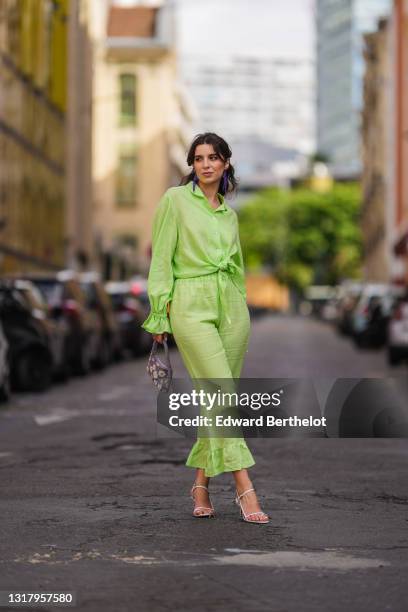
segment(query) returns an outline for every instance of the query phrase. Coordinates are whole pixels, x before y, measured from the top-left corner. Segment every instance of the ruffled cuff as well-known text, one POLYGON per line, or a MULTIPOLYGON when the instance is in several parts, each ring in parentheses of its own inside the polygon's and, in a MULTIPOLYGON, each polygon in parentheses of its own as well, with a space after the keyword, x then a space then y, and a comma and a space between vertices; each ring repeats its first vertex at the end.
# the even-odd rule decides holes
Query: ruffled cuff
POLYGON ((151 334, 160 334, 165 332, 172 333, 170 322, 166 313, 160 313, 151 311, 147 319, 142 323, 141 327, 151 334))

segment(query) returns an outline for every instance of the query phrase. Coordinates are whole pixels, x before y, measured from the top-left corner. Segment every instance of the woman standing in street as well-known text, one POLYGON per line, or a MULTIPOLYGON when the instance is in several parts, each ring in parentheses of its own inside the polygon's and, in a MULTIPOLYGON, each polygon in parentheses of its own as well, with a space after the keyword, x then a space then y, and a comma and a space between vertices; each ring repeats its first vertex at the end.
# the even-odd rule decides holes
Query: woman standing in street
MULTIPOLYGON (((191 379, 230 379, 239 378, 249 339, 250 322, 246 299, 245 279, 236 212, 226 204, 224 196, 236 188, 234 169, 230 162, 231 151, 225 140, 213 133, 205 133, 197 136, 192 143, 186 161, 193 168, 178 187, 168 189, 160 201, 154 218, 152 238, 152 257, 148 281, 148 291, 152 311, 142 326, 160 343, 168 333, 173 333, 178 348, 191 379)), ((236 489, 236 503, 240 506, 243 519, 253 523, 266 523, 270 520, 261 510, 247 470, 255 461, 243 438, 198 437, 187 459, 186 465, 196 468, 196 478, 190 493, 196 505, 192 514, 196 517, 210 517, 215 515, 208 492, 209 478, 225 472, 232 472, 236 489)))

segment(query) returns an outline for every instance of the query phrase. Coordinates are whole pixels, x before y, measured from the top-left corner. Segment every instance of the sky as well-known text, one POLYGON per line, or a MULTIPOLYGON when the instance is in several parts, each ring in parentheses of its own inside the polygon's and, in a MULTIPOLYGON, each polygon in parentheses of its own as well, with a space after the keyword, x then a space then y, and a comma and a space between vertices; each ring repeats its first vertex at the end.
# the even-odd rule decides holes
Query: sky
POLYGON ((229 56, 239 54, 261 57, 297 57, 314 58, 314 12, 315 0, 110 0, 115 4, 125 6, 140 5, 159 6, 167 2, 177 7, 178 46, 182 56, 195 55, 214 55, 221 54, 229 56))
POLYGON ((184 58, 190 54, 199 55, 229 55, 242 54, 260 57, 300 57, 314 58, 314 0, 175 0, 178 8, 178 29, 179 49, 184 58))

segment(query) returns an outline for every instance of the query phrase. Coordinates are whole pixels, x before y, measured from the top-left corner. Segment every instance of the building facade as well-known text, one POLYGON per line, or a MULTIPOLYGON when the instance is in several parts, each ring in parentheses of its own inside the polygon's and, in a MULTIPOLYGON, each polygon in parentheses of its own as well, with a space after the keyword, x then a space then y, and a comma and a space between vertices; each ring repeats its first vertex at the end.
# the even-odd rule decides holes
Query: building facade
POLYGON ((0 4, 0 232, 0 270, 10 272, 33 266, 63 266, 65 257, 64 234, 66 156, 65 149, 65 126, 67 102, 67 58, 68 0, 53 1, 49 0, 33 1, 3 0, 0 4))
POLYGON ((363 83, 362 140, 362 187, 363 199, 361 211, 361 224, 364 248, 364 256, 363 277, 366 282, 388 282, 391 275, 391 243, 388 210, 392 204, 389 195, 388 159, 387 153, 390 128, 388 119, 391 103, 390 97, 391 83, 389 59, 389 25, 387 20, 381 20, 378 31, 365 35, 364 44, 365 73, 363 83))
POLYGON ((408 286, 408 181, 407 177, 408 157, 408 76, 408 0, 394 0, 392 13, 389 19, 380 23, 378 31, 366 36, 363 120, 363 193, 362 226, 365 248, 364 269, 366 281, 387 281, 408 286))
POLYGON ((346 179, 359 177, 362 169, 361 158, 361 112, 363 104, 364 46, 363 35, 376 30, 379 18, 389 15, 391 8, 391 0, 317 0, 316 22, 317 40, 317 145, 318 152, 327 156, 330 163, 330 170, 335 178, 346 179))
POLYGON ((392 23, 393 39, 395 43, 393 49, 393 65, 395 118, 392 142, 393 154, 390 158, 392 165, 391 169, 393 177, 393 198, 394 202, 393 215, 393 253, 396 259, 393 276, 395 280, 408 286, 408 178, 407 174, 408 162, 408 141, 407 136, 408 130, 408 0, 394 0, 392 23))
POLYGON ((169 186, 176 185, 187 170, 185 164, 186 150, 192 134, 190 120, 192 110, 177 77, 177 68, 172 35, 172 12, 170 7, 139 7, 104 6, 96 0, 94 24, 99 24, 99 30, 95 32, 95 51, 93 166, 94 238, 105 278, 120 278, 136 271, 145 272, 149 264, 151 227, 155 208, 161 196, 169 186))
POLYGON ((79 269, 87 268, 96 264, 92 231, 92 139, 93 51, 90 30, 91 9, 90 0, 70 0, 68 30, 68 78, 66 121, 66 184, 65 237, 66 265, 72 268, 79 269))
POLYGON ((91 84, 92 76, 91 51, 87 20, 87 0, 2 0, 0 6, 0 270, 4 272, 16 272, 33 268, 59 268, 75 264, 80 253, 90 254, 89 232, 91 199, 90 181, 91 129, 91 84))

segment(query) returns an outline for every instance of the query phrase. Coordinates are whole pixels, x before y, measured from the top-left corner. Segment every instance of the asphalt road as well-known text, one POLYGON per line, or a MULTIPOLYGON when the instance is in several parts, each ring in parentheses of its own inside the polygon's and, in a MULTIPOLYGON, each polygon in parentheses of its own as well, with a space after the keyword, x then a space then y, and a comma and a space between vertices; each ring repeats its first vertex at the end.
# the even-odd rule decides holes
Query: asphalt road
MULTIPOLYGON (((248 441, 257 462, 250 472, 264 508, 270 514, 271 523, 261 526, 241 523, 237 507, 232 504, 232 478, 226 473, 212 480, 211 489, 217 519, 193 519, 189 491, 195 472, 183 465, 192 441, 158 437, 155 419, 155 396, 142 359, 114 365, 104 372, 56 386, 44 394, 17 395, 0 412, 0 590, 43 592, 76 591, 77 603, 72 609, 90 612, 116 612, 177 610, 208 611, 218 610, 292 612, 313 611, 403 611, 407 610, 408 528, 407 439, 252 439, 248 441)), ((338 337, 329 326, 307 319, 269 316, 253 320, 251 341, 243 373, 247 377, 319 377, 324 378, 406 376, 406 367, 388 371, 382 351, 356 351, 347 339, 338 337)), ((175 349, 172 358, 176 376, 186 375, 175 349)), ((60 608, 38 604, 30 610, 55 610, 60 608)))

